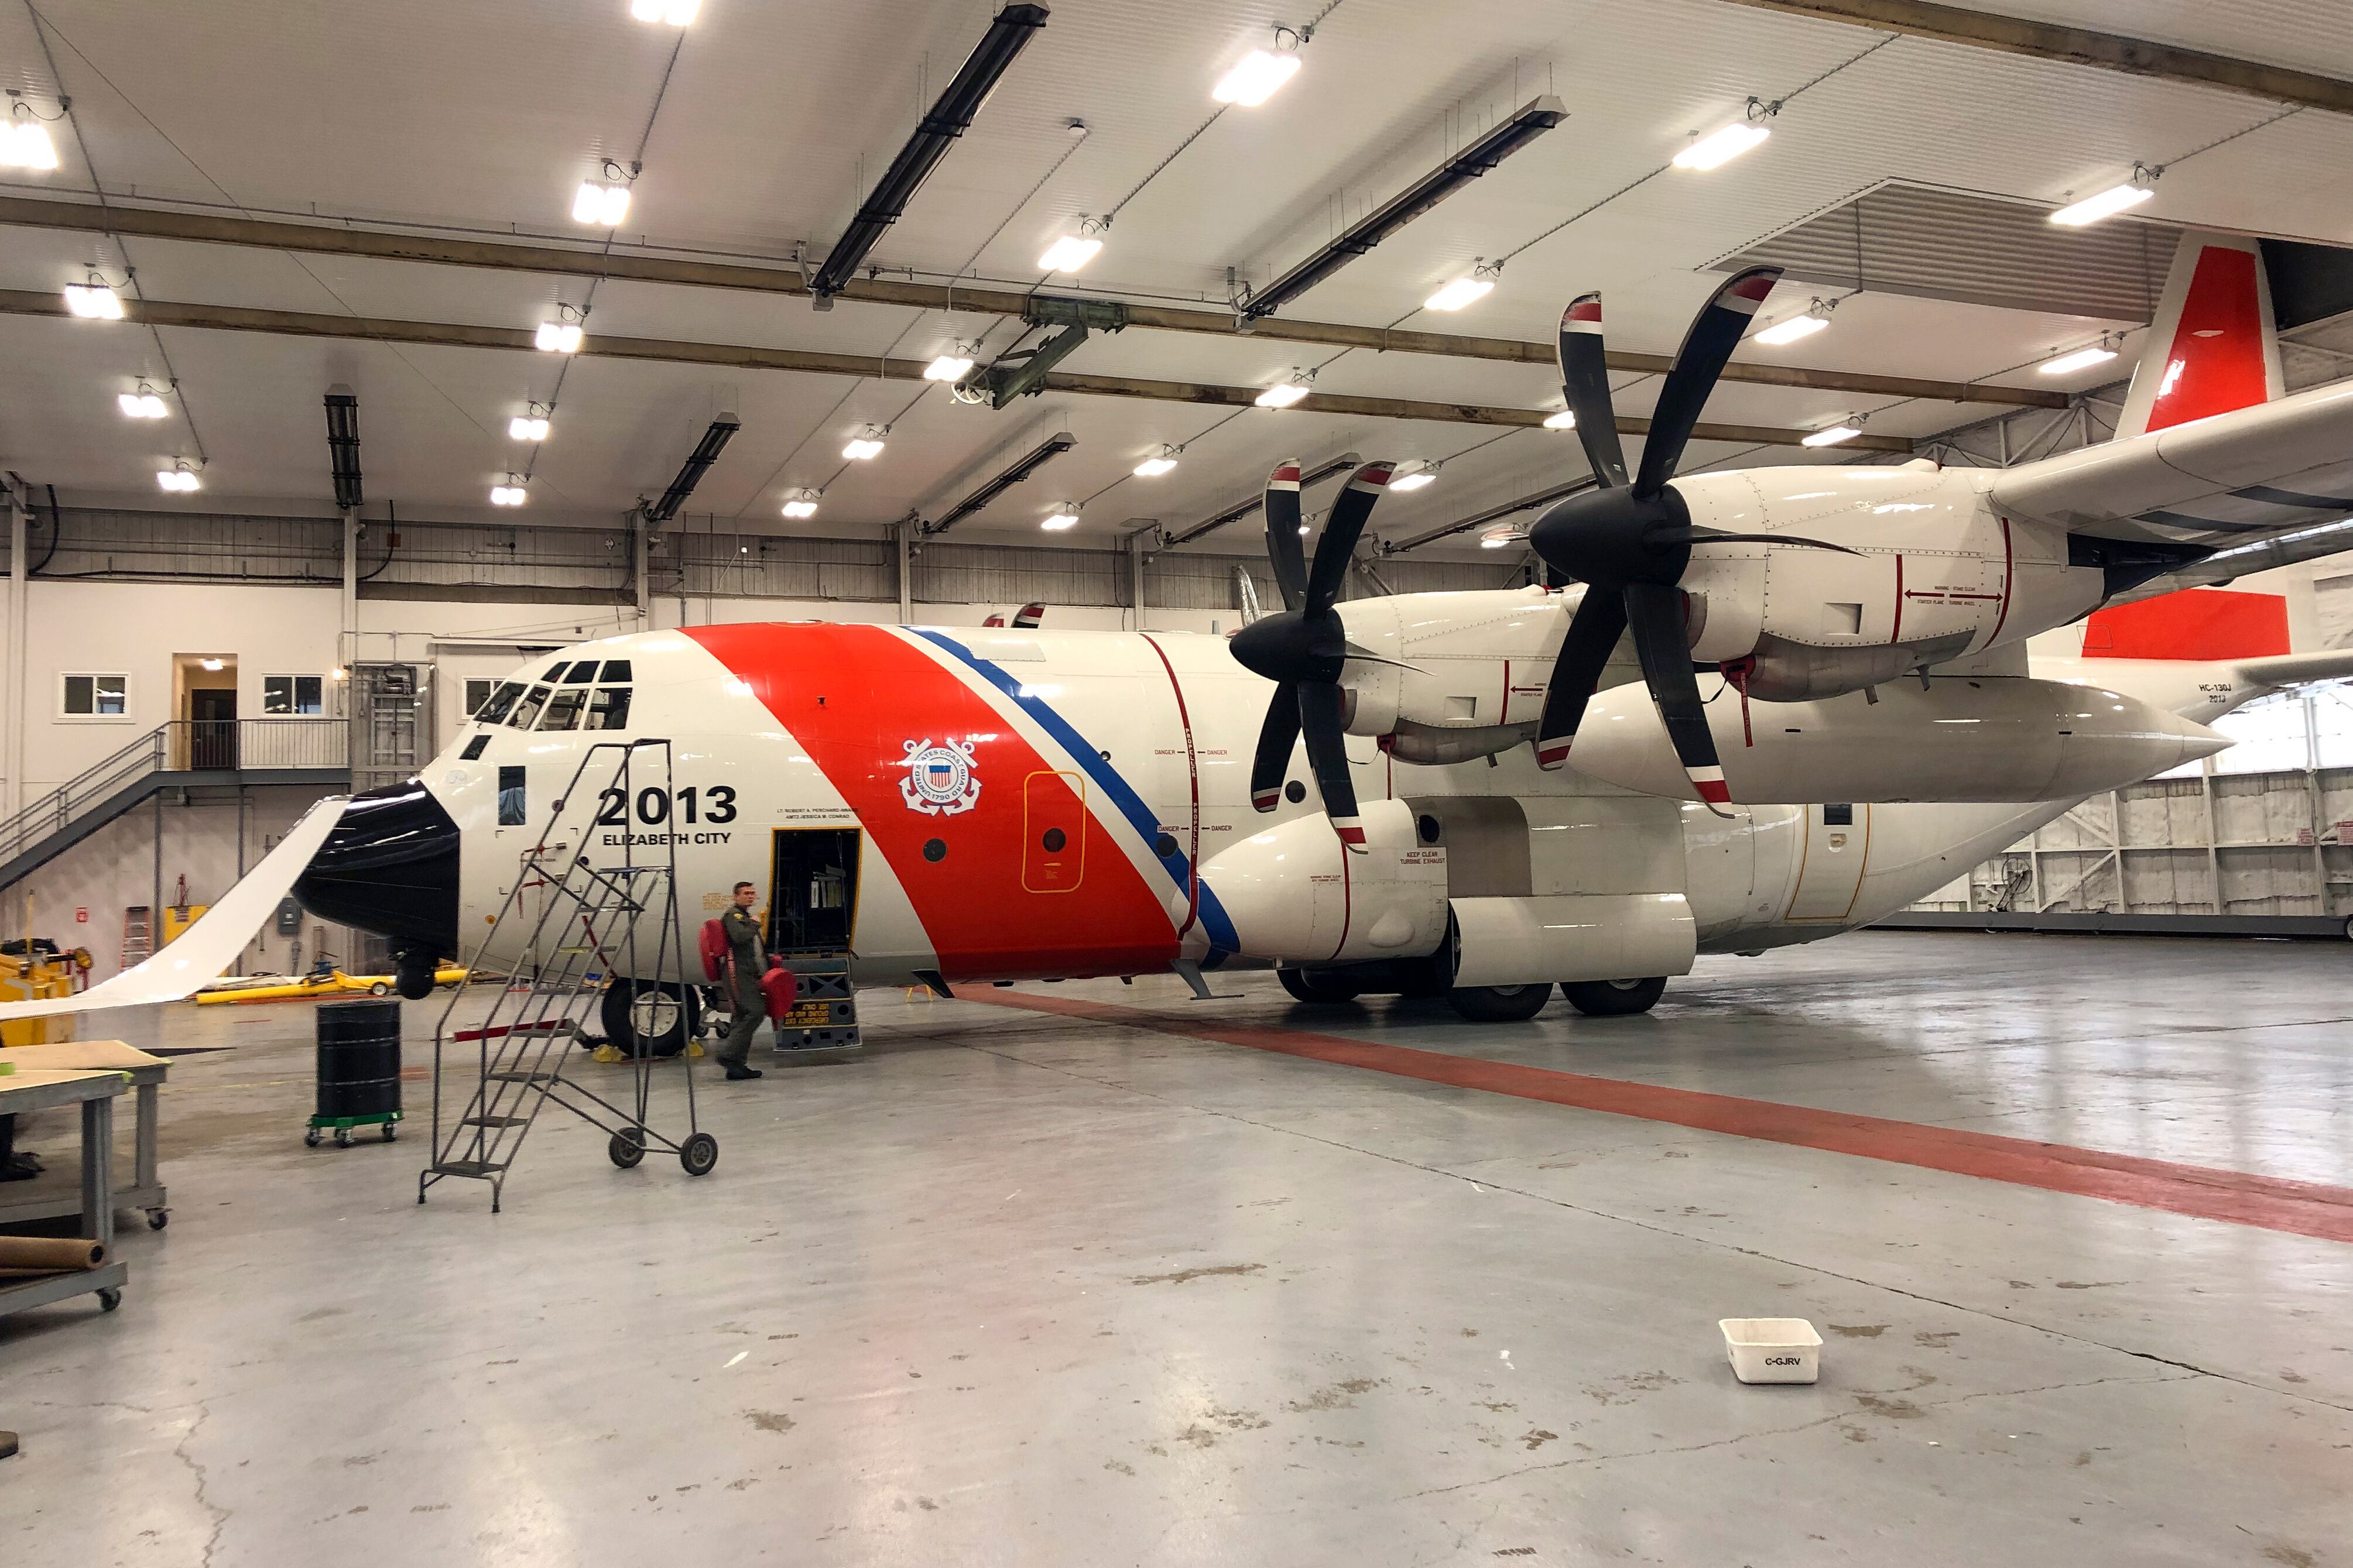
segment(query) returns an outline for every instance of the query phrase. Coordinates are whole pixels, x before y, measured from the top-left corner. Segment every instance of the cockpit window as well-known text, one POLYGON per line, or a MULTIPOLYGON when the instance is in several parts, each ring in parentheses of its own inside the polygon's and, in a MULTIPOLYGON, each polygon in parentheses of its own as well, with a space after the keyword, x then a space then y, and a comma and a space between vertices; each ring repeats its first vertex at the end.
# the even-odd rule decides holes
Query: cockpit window
POLYGON ((596 660, 580 660, 572 664, 568 673, 563 677, 565 683, 571 685, 590 684, 595 680, 598 666, 596 660))
POLYGON ((554 691, 549 700, 537 726, 539 731, 567 731, 575 728, 590 694, 586 689, 567 686, 554 691))
POLYGON ((526 695, 517 701, 506 721, 508 726, 521 730, 530 730, 548 698, 549 689, 544 685, 532 687, 526 695))
POLYGON ((589 706, 585 727, 590 730, 617 731, 627 727, 631 694, 629 688, 603 687, 596 691, 589 706))
POLYGON ((501 721, 526 688, 520 682, 501 682, 473 715, 474 721, 493 725, 501 721))
POLYGON ((607 659, 604 663, 601 679, 606 685, 627 684, 632 680, 631 661, 628 659, 607 659))

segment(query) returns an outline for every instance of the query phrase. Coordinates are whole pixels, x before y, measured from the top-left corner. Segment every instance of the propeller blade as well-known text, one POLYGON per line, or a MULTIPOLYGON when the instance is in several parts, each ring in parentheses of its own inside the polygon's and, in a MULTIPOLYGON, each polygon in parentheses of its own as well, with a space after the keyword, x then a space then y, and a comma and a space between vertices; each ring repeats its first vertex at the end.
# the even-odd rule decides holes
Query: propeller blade
POLYGON ((1813 548, 1861 556, 1862 552, 1843 545, 1810 538, 1776 533, 1747 533, 1717 530, 1700 525, 1652 530, 1644 535, 1647 542, 1664 544, 1681 543, 1688 545, 1710 542, 1751 542, 1813 548))
POLYGON ((1271 813, 1278 805, 1286 777, 1289 763, 1302 725, 1297 683, 1279 682, 1270 701, 1254 753, 1250 779, 1252 808, 1261 813, 1271 813))
POLYGON ((1328 610, 1336 599, 1369 514, 1385 490, 1394 467, 1389 460, 1377 459, 1359 466, 1335 500, 1326 518, 1307 577, 1305 609, 1310 617, 1328 610))
POLYGON ((1620 593, 1589 586, 1571 620, 1556 660, 1547 688, 1535 751, 1539 767, 1546 771, 1557 770, 1567 762, 1575 735, 1609 658, 1627 626, 1625 604, 1620 593))
POLYGON ((1359 818, 1345 748, 1342 691, 1335 683, 1305 681, 1297 687, 1299 710, 1308 754, 1326 814, 1344 845, 1353 852, 1365 852, 1366 839, 1359 818))
POLYGON ((1306 574, 1300 526, 1302 519, 1301 485, 1302 466, 1296 458, 1280 464, 1269 478, 1262 504, 1267 521, 1269 552, 1286 610, 1298 610, 1303 600, 1306 574))
POLYGON ((1640 582, 1628 584, 1624 591, 1625 608, 1647 684, 1678 757, 1700 799, 1719 816, 1730 816, 1720 808, 1729 801, 1728 791, 1698 691, 1683 623, 1682 593, 1672 585, 1640 582))
POLYGON ((1605 357, 1599 292, 1577 296, 1565 310, 1557 331, 1557 359, 1567 403, 1592 472, 1606 488, 1627 485, 1628 472, 1617 427, 1605 357))
POLYGON ((1654 495, 1672 479, 1694 426, 1718 378, 1757 310, 1783 272, 1778 267, 1760 267, 1742 270, 1722 284, 1695 317, 1669 369, 1655 406, 1633 492, 1640 499, 1654 495))

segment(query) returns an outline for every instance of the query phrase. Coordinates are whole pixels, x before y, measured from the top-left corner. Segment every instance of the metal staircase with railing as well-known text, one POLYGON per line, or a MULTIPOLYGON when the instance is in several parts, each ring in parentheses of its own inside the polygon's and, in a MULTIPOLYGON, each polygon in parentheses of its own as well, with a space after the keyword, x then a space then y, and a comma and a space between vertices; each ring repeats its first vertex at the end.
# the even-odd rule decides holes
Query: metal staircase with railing
POLYGON ((0 823, 0 889, 18 881, 161 791, 260 784, 346 786, 352 778, 347 720, 304 717, 170 721, 140 737, 66 783, 27 800, 21 810, 0 823))
POLYGON ((433 1156, 419 1176, 418 1203, 437 1182, 456 1176, 490 1183, 494 1214, 501 1209, 504 1182, 537 1116, 551 1101, 608 1132, 607 1156, 623 1170, 637 1165, 649 1148, 675 1153, 689 1175, 705 1175, 716 1163, 717 1142, 697 1127, 691 1062, 685 1054, 666 1064, 647 1054, 631 1058, 625 1105, 607 1099, 570 1075, 584 1022, 598 1006, 603 986, 617 975, 638 979, 682 978, 684 952, 678 930, 675 850, 669 835, 597 835, 596 807, 612 792, 632 800, 640 786, 670 790, 670 746, 664 739, 593 745, 575 768, 536 844, 521 855, 514 879, 436 1027, 433 1069, 433 1156), (654 1073, 675 1070, 684 1080, 686 1133, 676 1138, 655 1131, 649 1119, 654 1073), (479 1020, 453 1027, 493 953, 522 955, 479 1020), (611 854, 591 854, 607 836, 625 839, 611 854), (647 836, 660 838, 659 845, 628 842, 647 836), (446 1119, 444 1103, 462 1100, 446 1119))

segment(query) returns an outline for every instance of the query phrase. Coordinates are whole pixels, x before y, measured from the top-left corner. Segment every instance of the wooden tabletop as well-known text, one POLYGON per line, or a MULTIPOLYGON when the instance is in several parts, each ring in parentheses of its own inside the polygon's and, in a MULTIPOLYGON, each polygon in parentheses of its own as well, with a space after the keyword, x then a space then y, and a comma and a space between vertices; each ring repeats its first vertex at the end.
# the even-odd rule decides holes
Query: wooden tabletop
POLYGON ((0 1114, 23 1112, 121 1095, 128 1085, 123 1070, 19 1069, 0 1079, 0 1114))

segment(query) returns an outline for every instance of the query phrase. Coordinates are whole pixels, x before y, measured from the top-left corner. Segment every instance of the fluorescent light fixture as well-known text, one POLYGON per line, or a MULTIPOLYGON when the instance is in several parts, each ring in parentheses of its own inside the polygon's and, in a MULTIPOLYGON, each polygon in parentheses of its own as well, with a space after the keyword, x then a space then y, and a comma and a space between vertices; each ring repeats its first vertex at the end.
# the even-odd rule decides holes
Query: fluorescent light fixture
POLYGON ((1862 434, 1858 428, 1843 424, 1838 424, 1801 437, 1801 445, 1810 447, 1829 447, 1847 441, 1862 434))
POLYGON ((567 353, 575 353, 582 347, 584 328, 576 322, 543 321, 536 328, 535 345, 541 351, 567 353))
POLYGON ((1164 447, 1160 454, 1147 458, 1136 465, 1133 471, 1137 478, 1156 478, 1173 470, 1178 465, 1174 448, 1164 447))
POLYGON ((69 285, 65 288, 64 294, 70 314, 79 318, 103 320, 123 320, 125 312, 121 299, 111 289, 100 283, 94 282, 84 285, 69 285))
POLYGON ((1432 483, 1437 476, 1436 465, 1426 465, 1411 471, 1397 475, 1390 479, 1387 488, 1393 492, 1410 492, 1424 488, 1432 483))
POLYGON ((201 488, 199 478, 195 471, 181 468, 158 471, 157 478, 160 488, 167 491, 185 493, 195 491, 201 488))
POLYGON ((634 18, 645 23, 666 23, 670 26, 681 27, 691 25, 699 14, 701 0, 631 0, 630 14, 634 18))
POLYGON ((526 498, 525 489, 519 484, 494 485, 490 490, 490 500, 492 505, 514 507, 523 505, 526 498))
POLYGON ((1077 235, 1066 235, 1058 238, 1039 259, 1039 269, 1050 273, 1076 272, 1090 261, 1103 249, 1103 241, 1097 237, 1077 235))
POLYGON ((1066 503, 1064 507, 1056 510, 1042 521, 1041 529, 1050 531, 1065 531, 1075 527, 1080 520, 1076 509, 1066 503))
POLYGON ((1252 108, 1261 105, 1299 70, 1301 60, 1293 51, 1271 52, 1254 49, 1219 80, 1213 89, 1213 98, 1219 103, 1252 108))
POLYGON ((2063 375, 2116 359, 2116 353, 2103 343, 2058 356, 2038 366, 2039 373, 2047 375, 2063 375))
POLYGON ((1482 298, 1494 288, 1493 279, 1472 276, 1458 278, 1449 282, 1425 300, 1424 306, 1427 310, 1447 311, 1458 310, 1482 298))
POLYGON ((1481 537, 1480 544, 1482 549, 1499 549, 1507 547, 1522 537, 1508 531, 1503 532, 1491 532, 1481 537))
POLYGON ((1295 374, 1293 379, 1268 388, 1255 399, 1257 406, 1271 408, 1282 408, 1292 406, 1306 397, 1311 390, 1308 384, 1295 374))
POLYGON ((1551 415, 1544 420, 1542 427, 1552 430, 1567 430, 1576 428, 1576 419, 1572 410, 1565 408, 1551 415))
POLYGON ((1825 318, 1807 313, 1796 316, 1755 333, 1753 342, 1770 346, 1781 346, 1795 342, 1825 329, 1830 323, 1825 318))
POLYGON ((226 668, 225 660, 218 658, 206 658, 199 660, 200 667, 209 672, 218 672, 226 668))
POLYGON ((118 395, 118 405, 126 416, 143 419, 160 419, 167 416, 168 409, 162 397, 142 389, 140 393, 118 395))
POLYGON ((923 374, 924 379, 936 382, 955 383, 962 379, 974 367, 974 358, 954 353, 944 353, 934 359, 927 366, 923 374))
POLYGON ((2050 223, 2068 226, 2084 226, 2100 221, 2145 202, 2154 195, 2153 186, 2128 182, 2110 188, 2055 211, 2049 217, 2050 223))
POLYGON ((1745 121, 1733 122, 1694 142, 1673 156, 1672 164, 1678 168, 1698 171, 1712 170, 1757 147, 1768 138, 1771 130, 1763 124, 1745 121))
POLYGON ((512 440, 539 442, 548 439, 551 425, 546 417, 520 416, 510 418, 509 432, 512 440))
POLYGON ((58 169, 59 163, 55 146, 45 126, 35 121, 26 120, 0 126, 0 167, 14 167, 45 171, 58 169))
POLYGON ((870 460, 884 450, 886 430, 869 425, 862 434, 850 439, 842 449, 842 455, 845 458, 855 461, 870 460))
POLYGON ((786 519, 804 520, 814 516, 818 510, 818 499, 815 491, 803 490, 785 500, 782 505, 782 513, 786 519))
POLYGON ((584 182, 577 187, 572 215, 575 221, 581 224, 611 227, 618 226, 627 216, 631 197, 630 187, 624 184, 603 184, 594 182, 584 182))

